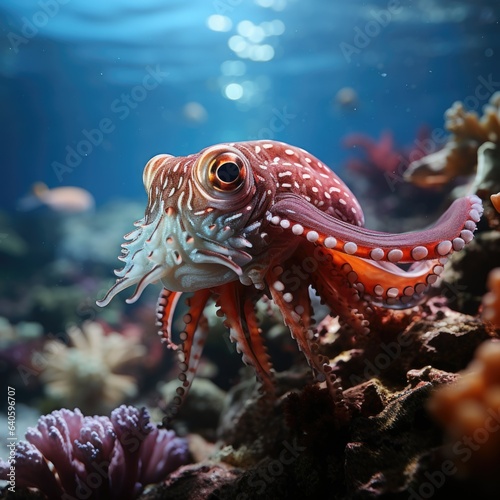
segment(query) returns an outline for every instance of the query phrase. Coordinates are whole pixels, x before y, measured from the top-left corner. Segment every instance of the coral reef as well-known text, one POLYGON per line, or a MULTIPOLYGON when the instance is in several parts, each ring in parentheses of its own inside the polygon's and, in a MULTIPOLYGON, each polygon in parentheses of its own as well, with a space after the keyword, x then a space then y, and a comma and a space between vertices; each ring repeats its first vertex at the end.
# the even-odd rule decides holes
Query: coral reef
MULTIPOLYGON (((414 320, 397 334, 382 327, 374 331, 361 343, 338 328, 338 323, 327 317, 321 324, 321 352, 330 358, 332 369, 342 381, 344 401, 353 418, 347 423, 341 423, 332 410, 334 402, 326 389, 308 383, 312 381, 306 362, 299 359, 293 370, 277 374, 277 397, 275 401, 260 394, 250 371, 247 378, 230 390, 218 429, 218 451, 199 463, 186 466, 171 475, 166 485, 160 485, 144 497, 149 499, 170 496, 181 499, 202 498, 331 498, 407 498, 428 480, 426 474, 440 464, 437 451, 442 443, 442 431, 426 412, 426 404, 434 388, 449 384, 457 379, 456 372, 466 367, 475 349, 490 336, 480 320, 448 309, 444 297, 432 299, 421 314, 424 318, 414 320)), ((442 489, 443 498, 464 488, 457 477, 450 476, 442 489)))
POLYGON ((456 177, 467 176, 472 174, 477 161, 477 148, 468 143, 463 144, 450 140, 443 148, 424 157, 418 160, 411 162, 404 175, 406 180, 420 187, 430 188, 443 187, 450 183, 456 177))
POLYGON ((424 309, 424 317, 411 323, 402 331, 396 335, 383 328, 379 331, 373 332, 369 342, 361 350, 358 344, 354 343, 349 351, 341 352, 342 356, 334 356, 331 362, 335 363, 336 371, 342 378, 346 387, 355 386, 364 381, 377 378, 388 384, 395 383, 404 384, 409 371, 430 366, 437 369, 453 373, 465 367, 473 351, 482 341, 488 339, 489 335, 480 319, 453 311, 445 305, 446 299, 437 297, 427 303, 424 309), (453 345, 453 356, 443 356, 448 345, 453 345))
MULTIPOLYGON (((186 441, 175 436, 173 431, 161 430, 152 426, 146 410, 123 405, 112 412, 110 418, 103 416, 84 416, 77 408, 73 411, 62 409, 41 417, 36 428, 28 428, 25 441, 18 442, 15 451, 16 488, 36 488, 50 500, 58 498, 100 498, 125 500, 138 498, 145 486, 164 480, 168 474, 187 462, 189 457, 186 441)), ((8 480, 9 462, 0 461, 0 479, 8 480)))
POLYGON ((392 133, 387 131, 382 133, 380 139, 377 141, 363 134, 350 134, 345 137, 343 141, 344 147, 351 149, 358 148, 365 152, 368 163, 357 159, 353 159, 348 162, 348 168, 369 177, 375 171, 379 171, 390 174, 396 172, 403 159, 402 154, 396 151, 392 133))
POLYGON ((483 320, 490 324, 495 328, 500 330, 500 268, 495 268, 490 273, 488 277, 488 287, 490 291, 483 297, 483 312, 482 314, 483 320))
POLYGON ((451 136, 443 149, 422 158, 411 163, 405 174, 407 180, 422 186, 441 186, 451 182, 456 176, 469 176, 475 174, 477 163, 477 152, 480 146, 487 142, 498 144, 500 140, 500 91, 490 97, 489 103, 485 106, 481 118, 475 111, 466 111, 461 102, 455 102, 445 113, 445 127, 450 132, 451 136))
POLYGON ((101 324, 94 322, 85 322, 81 329, 77 327, 70 328, 68 332, 71 346, 67 346, 61 342, 55 340, 47 342, 38 362, 42 367, 41 376, 47 396, 69 407, 78 407, 87 413, 94 412, 106 413, 127 399, 137 394, 137 379, 124 371, 145 355, 145 348, 115 332, 106 334, 101 324))
MULTIPOLYGON (((390 213, 398 212, 399 218, 403 216, 408 217, 416 213, 429 213, 437 208, 439 201, 435 194, 431 192, 425 192, 421 189, 404 181, 403 175, 411 160, 420 159, 424 154, 419 145, 424 143, 427 139, 427 129, 421 127, 414 142, 410 147, 398 147, 395 143, 391 132, 383 132, 377 141, 364 134, 356 133, 347 135, 343 141, 343 146, 354 152, 361 153, 356 157, 349 158, 345 166, 347 177, 352 179, 353 188, 358 196, 362 198, 368 225, 375 228, 382 227, 381 217, 386 217, 390 213), (416 209, 412 213, 408 209, 409 205, 416 209), (376 212, 377 217, 369 216, 376 212)), ((401 220, 396 219, 392 221, 400 224, 401 220)))
POLYGON ((486 291, 486 285, 488 274, 499 265, 500 245, 500 231, 483 231, 478 234, 476 239, 461 253, 457 253, 450 260, 441 276, 442 280, 440 293, 447 298, 449 307, 467 314, 476 315, 481 305, 482 299, 486 291))
POLYGON ((464 475, 472 475, 499 483, 498 466, 500 456, 500 341, 486 341, 477 349, 474 359, 460 375, 457 381, 438 390, 429 401, 429 411, 446 428, 447 442, 445 453, 454 463, 459 472, 464 475))
MULTIPOLYGON (((466 191, 476 194, 485 201, 485 214, 492 228, 500 228, 500 219, 491 205, 490 196, 498 192, 500 188, 500 92, 496 92, 490 98, 489 102, 484 107, 482 117, 472 111, 466 111, 461 102, 455 102, 445 113, 445 127, 452 134, 443 148, 411 163, 404 174, 405 179, 410 182, 422 187, 445 187, 458 178, 471 179, 466 191)), ((460 196, 463 190, 459 190, 460 196)))

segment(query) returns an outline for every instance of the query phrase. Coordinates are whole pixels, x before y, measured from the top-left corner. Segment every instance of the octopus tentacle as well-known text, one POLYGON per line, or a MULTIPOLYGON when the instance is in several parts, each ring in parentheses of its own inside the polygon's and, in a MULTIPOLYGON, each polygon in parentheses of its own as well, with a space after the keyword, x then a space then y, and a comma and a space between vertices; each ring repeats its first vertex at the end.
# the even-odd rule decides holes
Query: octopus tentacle
POLYGON ((184 329, 179 335, 182 342, 180 348, 177 352, 180 371, 178 378, 182 384, 176 390, 176 395, 173 400, 169 403, 169 409, 167 417, 173 417, 181 406, 194 378, 199 362, 208 331, 198 326, 201 315, 202 316, 204 308, 211 294, 210 290, 204 289, 194 293, 192 297, 189 298, 185 301, 189 308, 183 319, 184 321, 184 329))
POLYGON ((307 284, 293 291, 280 280, 283 270, 282 266, 276 266, 266 274, 266 280, 273 300, 282 313, 285 324, 289 327, 292 336, 296 341, 299 348, 304 354, 310 366, 315 372, 318 379, 324 380, 336 406, 339 415, 345 416, 348 411, 343 399, 341 386, 335 375, 331 371, 328 358, 318 353, 318 346, 314 339, 314 333, 312 329, 312 307, 307 284))
POLYGON ((158 299, 157 306, 157 321, 156 325, 160 327, 158 334, 162 336, 162 341, 166 344, 169 349, 177 350, 179 346, 172 341, 172 319, 177 304, 183 292, 173 292, 164 288, 163 288, 158 299))
MULTIPOLYGON (((244 303, 244 316, 250 338, 250 344, 255 355, 259 360, 259 364, 267 367, 266 370, 271 374, 271 378, 274 379, 274 372, 270 358, 266 347, 263 341, 262 331, 259 326, 259 321, 256 314, 255 305, 254 301, 247 299, 244 303)), ((274 380, 272 382, 274 385, 274 380)))
POLYGON ((473 237, 473 233, 483 211, 481 200, 473 194, 455 201, 433 226, 425 230, 396 234, 378 232, 350 224, 329 215, 315 207, 299 196, 292 194, 285 194, 272 207, 268 218, 273 225, 278 225, 297 236, 301 236, 324 247, 358 257, 373 260, 405 263, 429 259, 436 259, 449 255, 455 250, 461 250, 473 237))
POLYGON ((365 300, 386 307, 396 309, 409 308, 421 302, 432 284, 437 281, 444 268, 447 258, 416 263, 406 271, 389 262, 376 262, 358 258, 333 251, 335 260, 344 266, 348 265, 353 271, 350 276, 353 286, 365 300))
POLYGON ((323 360, 315 357, 311 348, 313 317, 312 307, 308 291, 308 287, 307 283, 303 283, 303 285, 295 290, 285 284, 287 280, 281 281, 284 270, 283 266, 275 266, 272 270, 267 273, 265 279, 273 300, 282 313, 285 324, 289 326, 295 326, 291 330, 291 335, 296 341, 300 350, 304 353, 309 364, 317 373, 322 373, 323 360))
POLYGON ((224 323, 230 330, 230 340, 236 343, 236 350, 241 353, 243 362, 247 365, 254 367, 258 379, 262 384, 264 391, 270 394, 274 394, 275 388, 273 368, 265 347, 255 314, 253 301, 248 295, 248 290, 236 281, 213 289, 215 293, 219 296, 215 305, 220 308, 220 312, 226 317, 224 323))
MULTIPOLYGON (((363 334, 369 334, 369 323, 361 312, 366 309, 366 301, 361 299, 359 290, 354 281, 359 278, 357 273, 353 271, 353 267, 347 262, 342 263, 336 254, 331 252, 332 261, 328 264, 324 264, 314 272, 312 278, 313 286, 323 302, 327 304, 334 316, 338 316, 343 322, 351 326, 354 330, 363 334)), ((322 252, 327 253, 323 248, 322 252)))

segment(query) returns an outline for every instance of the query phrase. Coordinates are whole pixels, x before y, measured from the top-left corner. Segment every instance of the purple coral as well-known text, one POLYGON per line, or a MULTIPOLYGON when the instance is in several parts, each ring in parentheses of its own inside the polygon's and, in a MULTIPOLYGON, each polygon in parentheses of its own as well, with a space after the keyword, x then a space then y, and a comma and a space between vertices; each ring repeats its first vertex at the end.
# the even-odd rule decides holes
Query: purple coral
MULTIPOLYGON (((155 428, 151 423, 147 410, 123 405, 113 411, 110 418, 102 416, 84 417, 78 408, 73 411, 65 409, 55 411, 48 415, 40 417, 37 427, 28 429, 25 440, 17 444, 15 456, 16 484, 19 488, 26 487, 37 488, 49 498, 136 499, 148 484, 159 482, 171 472, 188 461, 187 441, 175 436, 175 432, 155 428)), ((0 460, 0 479, 8 479, 10 463, 0 460)))

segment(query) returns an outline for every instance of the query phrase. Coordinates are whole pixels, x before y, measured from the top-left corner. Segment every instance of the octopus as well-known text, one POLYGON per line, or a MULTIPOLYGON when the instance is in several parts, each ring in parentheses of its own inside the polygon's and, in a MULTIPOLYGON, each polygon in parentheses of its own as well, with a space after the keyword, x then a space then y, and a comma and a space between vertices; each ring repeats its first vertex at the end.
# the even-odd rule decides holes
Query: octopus
POLYGON ((170 410, 175 414, 193 381, 207 334, 198 324, 209 299, 213 300, 244 363, 253 367, 263 392, 273 394, 275 386, 272 362, 267 353, 255 309, 256 302, 264 296, 274 301, 291 333, 319 381, 324 381, 339 402, 340 383, 335 377, 326 357, 320 354, 315 339, 313 309, 310 296, 310 286, 338 319, 362 335, 370 333, 370 318, 378 308, 399 309, 415 307, 438 279, 449 256, 472 240, 474 231, 483 211, 481 200, 473 194, 456 200, 434 224, 425 230, 396 234, 375 231, 365 228, 362 209, 352 192, 336 174, 323 163, 303 149, 274 140, 217 144, 185 157, 162 154, 153 157, 144 167, 143 182, 149 198, 144 217, 135 223, 135 230, 125 236, 120 258, 125 266, 116 272, 117 280, 98 305, 106 306, 115 295, 136 284, 135 292, 126 302, 134 303, 149 284, 159 281, 163 284, 157 307, 159 333, 168 347, 178 352, 180 384, 170 410), (179 343, 174 342, 172 331, 173 316, 181 296, 188 293, 183 329, 178 335, 179 343))

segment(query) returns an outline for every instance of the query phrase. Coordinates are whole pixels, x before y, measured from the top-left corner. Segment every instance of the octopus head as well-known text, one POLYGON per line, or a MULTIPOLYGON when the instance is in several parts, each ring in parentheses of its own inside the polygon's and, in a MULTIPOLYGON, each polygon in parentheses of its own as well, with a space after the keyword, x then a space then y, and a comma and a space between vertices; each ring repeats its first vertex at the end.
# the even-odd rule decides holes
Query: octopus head
POLYGON ((132 285, 137 284, 135 292, 126 302, 135 302, 148 284, 161 280, 165 288, 174 291, 190 292, 219 285, 237 280, 243 274, 242 267, 253 259, 249 252, 253 248, 252 240, 265 210, 263 200, 259 199, 250 162, 243 152, 227 144, 220 144, 206 149, 195 155, 176 157, 169 155, 157 155, 148 162, 143 172, 143 181, 148 197, 148 204, 143 218, 135 223, 136 229, 125 236, 120 258, 125 264, 123 268, 114 272, 119 278, 98 305, 105 306, 116 294, 132 285))

